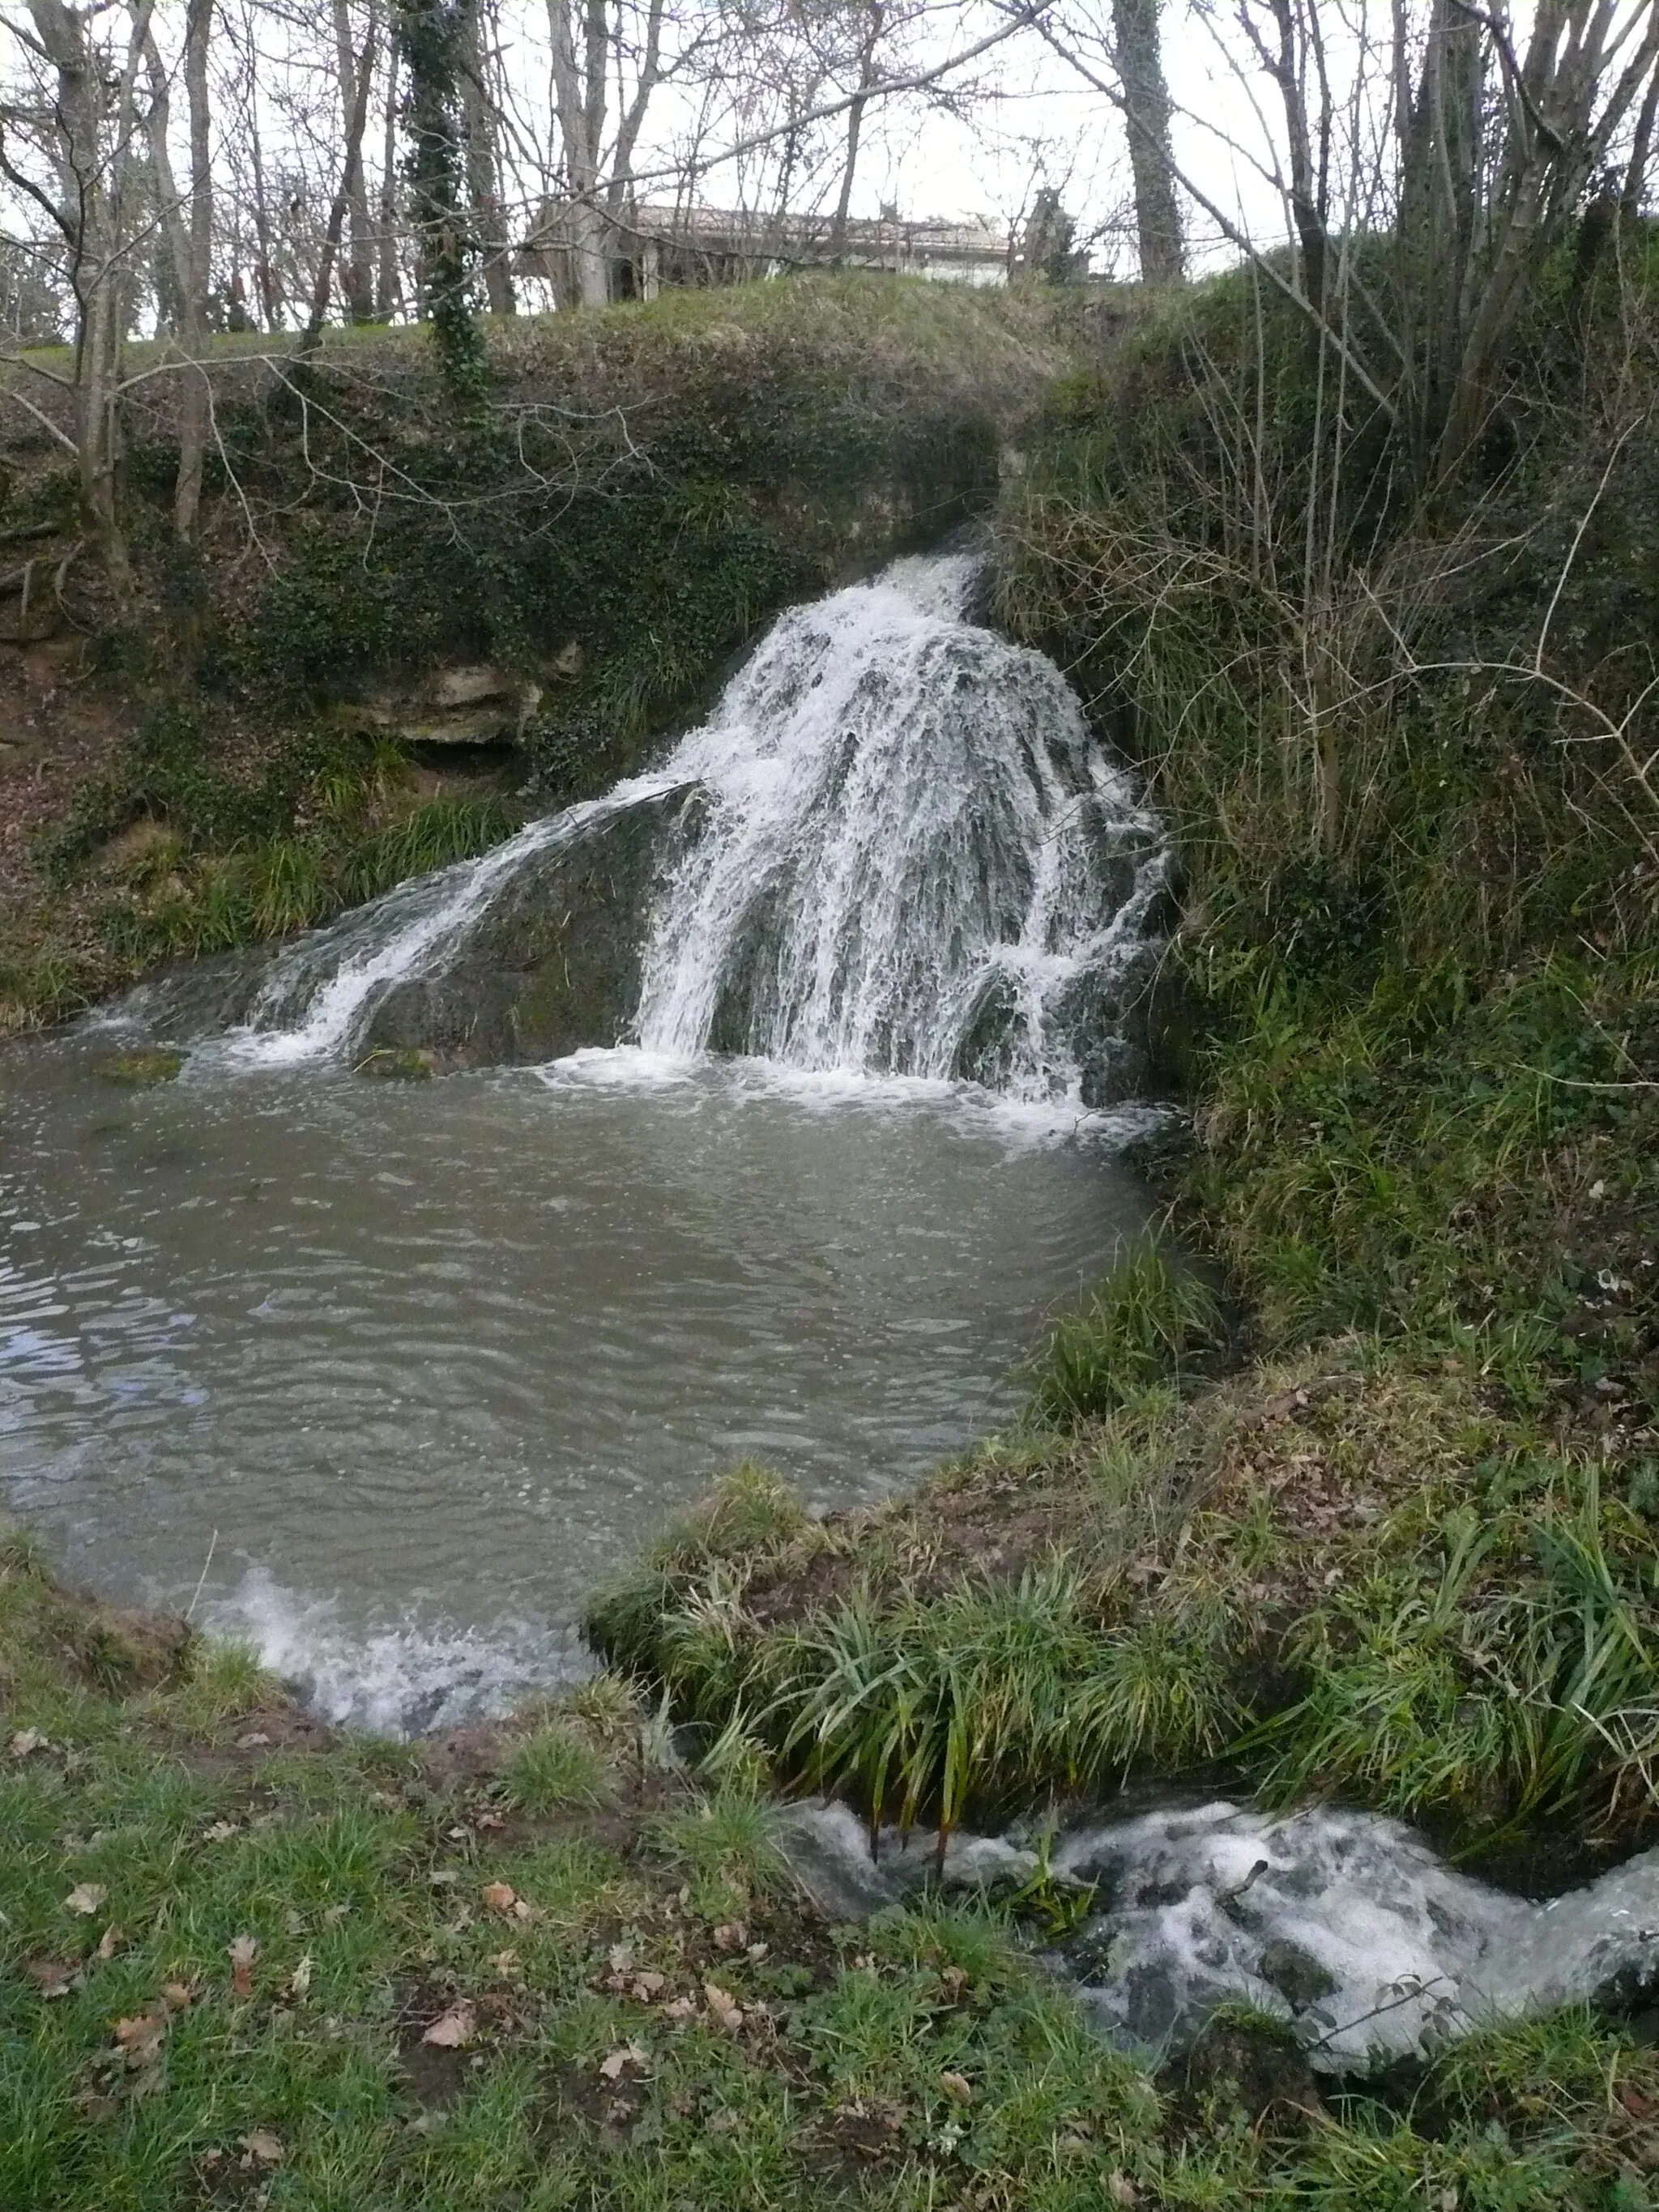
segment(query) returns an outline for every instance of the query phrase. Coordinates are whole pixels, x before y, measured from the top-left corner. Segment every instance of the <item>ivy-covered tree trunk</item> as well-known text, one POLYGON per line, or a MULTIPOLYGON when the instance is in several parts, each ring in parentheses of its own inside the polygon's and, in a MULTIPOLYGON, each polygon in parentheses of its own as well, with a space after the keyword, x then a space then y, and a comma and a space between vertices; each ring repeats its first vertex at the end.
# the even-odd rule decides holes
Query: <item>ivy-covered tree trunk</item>
POLYGON ((1142 280, 1150 284, 1180 283, 1185 274, 1184 245, 1176 200, 1170 132, 1170 105, 1161 58, 1158 0, 1113 0, 1113 25, 1129 143, 1142 280))
POLYGON ((421 287, 444 380, 453 396, 465 405, 477 406, 488 387, 488 369, 483 339, 472 313, 471 292, 477 255, 465 208, 466 152, 461 79, 467 56, 466 10, 457 0, 397 0, 398 46, 407 76, 400 118, 409 145, 403 168, 410 187, 410 210, 419 240, 421 287))

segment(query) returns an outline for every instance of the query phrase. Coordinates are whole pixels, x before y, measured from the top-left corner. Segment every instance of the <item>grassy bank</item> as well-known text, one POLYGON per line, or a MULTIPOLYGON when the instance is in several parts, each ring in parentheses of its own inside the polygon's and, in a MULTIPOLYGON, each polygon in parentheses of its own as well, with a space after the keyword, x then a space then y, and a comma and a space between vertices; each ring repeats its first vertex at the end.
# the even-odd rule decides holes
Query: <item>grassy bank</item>
POLYGON ((1297 2061, 1219 2029, 1188 2064, 1158 2081, 1089 2036, 1066 1994, 1021 1960, 1017 1919, 924 1906, 854 1930, 827 1927, 793 1891, 776 1858, 767 1809, 733 1777, 720 1786, 665 1769, 662 1731, 615 1676, 599 1676, 558 1708, 416 1747, 337 1739, 291 1709, 245 1655, 196 1643, 177 1626, 107 1614, 59 1590, 15 1535, 0 1553, 0 2203, 69 2212, 172 2212, 186 2206, 485 2208, 862 2207, 1055 2212, 1110 2206, 1291 2206, 1639 2207, 1659 2151, 1659 2057, 1578 2016, 1480 2038, 1384 2098, 1321 2097, 1297 2061))
POLYGON ((217 951, 317 921, 411 873, 483 849, 524 815, 599 789, 707 696, 732 655, 779 606, 917 539, 935 538, 994 496, 1000 447, 1060 357, 1042 305, 932 285, 829 277, 488 327, 491 388, 483 408, 460 411, 440 385, 425 331, 357 333, 308 361, 228 342, 213 354, 215 438, 200 543, 185 549, 170 536, 177 390, 160 370, 131 390, 122 513, 137 574, 133 597, 120 604, 76 545, 74 472, 45 431, 10 410, 0 458, 5 528, 30 548, 29 593, 3 616, 17 641, 0 650, 0 1032, 70 1010, 161 960, 217 951), (495 678, 499 741, 482 748, 409 736, 439 723, 444 671, 495 678))

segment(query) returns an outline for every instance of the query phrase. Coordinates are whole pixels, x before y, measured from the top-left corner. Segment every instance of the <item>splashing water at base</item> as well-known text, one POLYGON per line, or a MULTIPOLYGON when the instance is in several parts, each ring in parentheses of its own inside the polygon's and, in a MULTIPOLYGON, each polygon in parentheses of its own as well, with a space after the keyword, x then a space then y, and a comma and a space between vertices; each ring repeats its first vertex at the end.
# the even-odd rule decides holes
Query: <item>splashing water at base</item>
POLYGON ((1165 876, 1157 830, 1089 737, 1077 701, 1054 664, 961 618, 975 568, 960 557, 899 563, 874 582, 784 616, 726 693, 714 718, 680 744, 669 770, 709 793, 710 809, 672 860, 647 940, 638 1030, 647 1049, 690 1055, 714 1045, 809 1069, 986 1079, 1014 1097, 1076 1097, 1084 1083, 1073 995, 1083 979, 1124 991, 1144 972, 1150 916, 1165 876))

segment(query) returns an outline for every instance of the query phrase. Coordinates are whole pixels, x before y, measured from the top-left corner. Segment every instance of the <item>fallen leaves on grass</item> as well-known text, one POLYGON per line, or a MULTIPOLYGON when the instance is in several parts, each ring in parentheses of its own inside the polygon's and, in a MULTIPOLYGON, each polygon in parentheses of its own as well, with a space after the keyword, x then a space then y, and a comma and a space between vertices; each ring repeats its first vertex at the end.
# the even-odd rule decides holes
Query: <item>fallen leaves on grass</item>
POLYGON ((729 1992, 716 1983, 708 1980, 703 1984, 703 1993, 709 2013, 721 2029, 733 2034, 742 2028, 744 2015, 742 2008, 729 1992))
POLYGON ((939 2075, 940 2085, 953 2100, 964 2105, 971 2103, 974 2096, 972 2086, 961 2073, 946 2069, 939 2075))
POLYGON ((113 2030, 116 2044, 129 2065, 137 2068, 153 2064, 159 2057, 170 2019, 165 2008, 118 2019, 113 2030))
POLYGON ((648 2063, 648 2054, 638 2043, 631 2041, 613 2050, 599 2062, 599 2071, 605 2080, 617 2081, 628 2068, 643 2069, 648 2063))
POLYGON ((74 1963, 44 1958, 34 1958, 24 1960, 21 1970, 25 1977, 37 1986, 44 1998, 53 1999, 65 1996, 81 1982, 82 1975, 74 1963))
POLYGON ((15 1732, 9 1740, 9 1749, 12 1758, 21 1760, 33 1753, 51 1747, 49 1739, 45 1734, 32 1729, 27 1729, 15 1732))
POLYGON ((257 1939, 249 1934, 237 1936, 228 1948, 228 1955, 232 1964, 234 1992, 240 1996, 250 1996, 252 1990, 252 1968, 258 1955, 259 1947, 257 1939))
POLYGON ((511 1912, 518 1900, 514 1890, 504 1881, 495 1881, 485 1885, 481 1893, 483 1905, 490 1910, 506 1913, 511 1912))
POLYGON ((302 1997, 308 1992, 313 1968, 313 1962, 309 1954, 302 1956, 291 1974, 289 1984, 289 1994, 295 1997, 302 1997))
POLYGON ((112 1959, 118 1950, 125 1947, 126 1940, 124 1930, 112 1922, 105 1929, 96 1948, 96 1955, 101 1960, 106 1961, 112 1959))
POLYGON ((422 2038, 423 2045, 442 2049, 463 2048, 471 2039, 476 2027, 476 2010, 472 2004, 462 2000, 451 2007, 426 2029, 422 2038))
POLYGON ((245 2166, 255 2162, 261 2165, 273 2165, 280 2163, 285 2155, 284 2146, 276 2136, 266 2130, 255 2130, 238 2138, 238 2147, 246 2153, 245 2166))
POLYGON ((90 1883, 76 1885, 64 1900, 66 1910, 76 1914, 88 1917, 97 1913, 108 1893, 105 1886, 90 1883))

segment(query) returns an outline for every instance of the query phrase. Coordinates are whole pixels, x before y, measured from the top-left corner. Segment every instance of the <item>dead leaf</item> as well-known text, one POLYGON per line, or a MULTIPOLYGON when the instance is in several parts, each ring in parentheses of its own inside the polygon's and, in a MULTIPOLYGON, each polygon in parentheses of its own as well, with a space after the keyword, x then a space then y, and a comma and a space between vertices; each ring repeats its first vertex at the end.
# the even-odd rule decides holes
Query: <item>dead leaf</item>
POLYGON ((674 1999, 664 2008, 665 2016, 678 2021, 684 2021, 696 2017, 696 2010, 695 2001, 689 1996, 683 1996, 674 1999))
POLYGON ((504 1819, 500 1815, 491 1811, 483 1810, 473 1815, 473 1824, 479 1831, 494 1832, 502 1830, 506 1825, 504 1819))
POLYGON ((741 2028, 744 2018, 743 2011, 730 1993, 714 1982, 704 1982, 703 1993, 708 2010, 721 2028, 729 2033, 735 2033, 741 2028))
POLYGON ((73 1888, 64 1900, 65 1909, 79 1915, 90 1916, 98 1912, 108 1893, 104 1886, 88 1883, 78 1885, 73 1888))
POLYGON ((614 1972, 625 1973, 632 1967, 634 1961, 634 1953, 632 1946, 625 1943, 619 1943, 611 1946, 608 1954, 608 1963, 614 1972))
POLYGON ((313 1966, 312 1957, 307 1954, 301 1959, 289 1978, 289 1993, 295 1997, 303 1997, 309 1990, 313 1966))
POLYGON ((25 1976, 37 1985, 43 1997, 49 1999, 60 1997, 69 1993, 82 1978, 72 1963, 42 1958, 24 1960, 22 1970, 25 1976))
POLYGON ((251 1995, 252 1990, 252 1968, 258 1952, 258 1942, 252 1935, 246 1934, 237 1936, 227 1948, 233 1967, 233 1984, 234 1994, 243 1996, 251 1995))
POLYGON ((422 2040, 424 2045, 446 2049, 462 2048, 471 2039, 476 2022, 475 2008, 463 2000, 453 2005, 424 2032, 422 2040))
POLYGON ((747 1943, 747 1928, 741 1921, 716 1926, 714 1929, 712 1939, 715 1948, 721 1952, 731 1952, 742 1948, 747 1943))
POLYGON ((240 1832, 237 1823, 222 1819, 211 1823, 204 1832, 204 1839, 210 1842, 224 1842, 236 1836, 240 1832))
POLYGON ((164 1985, 162 1994, 164 2002, 170 2011, 182 2011, 189 2008, 193 2001, 194 1992, 191 1986, 178 1982, 169 1982, 164 1985))
POLYGON ((108 1961, 125 1943, 125 1933, 118 1924, 112 1923, 105 1929, 96 1948, 96 1955, 100 1960, 108 1961))
POLYGON ((147 2012, 118 2020, 114 2026, 114 2038, 129 2065, 136 2068, 155 2064, 169 2023, 165 2012, 147 2012))
POLYGON ((514 1890, 507 1882, 494 1881, 485 1886, 481 1893, 483 1902, 487 1908, 504 1912, 512 1911, 517 1900, 514 1890))
POLYGON ((238 2139, 238 2146, 261 2164, 274 2165, 281 2162, 285 2154, 283 2144, 275 2136, 266 2130, 256 2130, 238 2139))
POLYGON ((599 2063, 599 2071, 605 2079, 617 2081, 627 2067, 643 2069, 648 2063, 648 2054, 635 2042, 630 2042, 612 2051, 599 2063))
POLYGON ((636 1976, 631 1984, 632 1994, 641 2002, 650 2002, 660 1995, 665 1985, 665 1978, 662 1973, 653 1971, 636 1976))
POLYGON ((966 2105, 973 2101, 974 2091, 967 2078, 958 2072, 945 2070, 939 2075, 940 2084, 950 2096, 957 2102, 966 2105))
POLYGON ((35 1752, 50 1748, 49 1740, 46 1735, 37 1730, 30 1729, 18 1731, 10 1737, 9 1747, 10 1754, 14 1759, 26 1759, 35 1752))
POLYGON ((939 1979, 945 1996, 951 2003, 958 2001, 968 1984, 969 1977, 966 1970, 958 1966, 951 1966, 940 1970, 939 1979))
POLYGON ((492 1963, 497 1975, 511 1978, 520 1974, 522 1971, 516 1951, 510 1947, 495 1955, 492 1963))
POLYGON ((268 1747, 271 1741, 270 1735, 264 1732, 256 1729, 248 1731, 236 1738, 236 1748, 243 1750, 268 1747))
POLYGON ((1114 2204, 1125 2207, 1133 2207, 1139 2202, 1139 2192, 1133 2183, 1119 2169, 1114 2169, 1105 2182, 1105 2194, 1114 2204))

